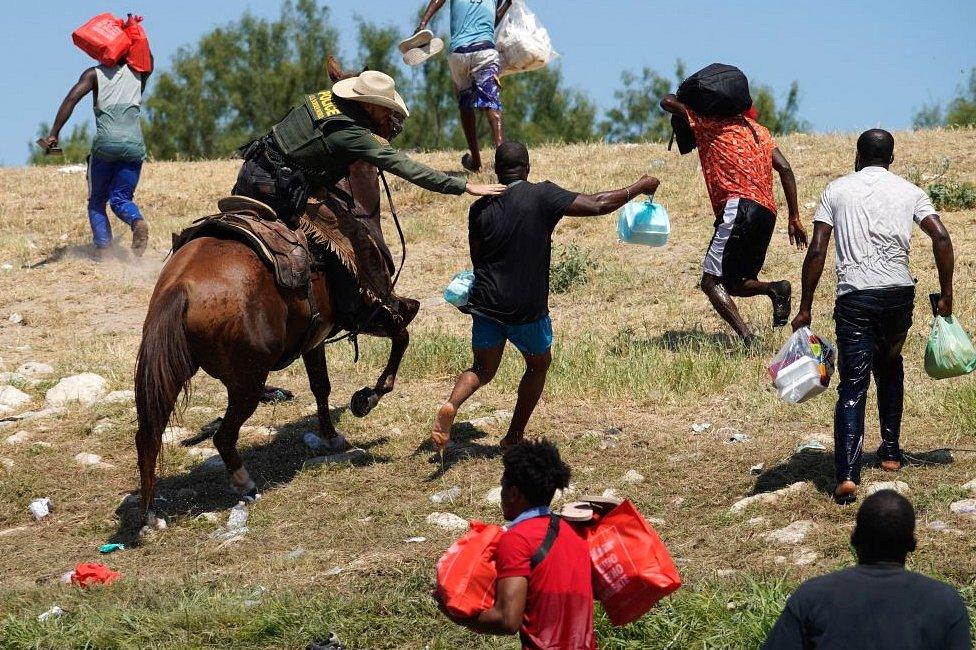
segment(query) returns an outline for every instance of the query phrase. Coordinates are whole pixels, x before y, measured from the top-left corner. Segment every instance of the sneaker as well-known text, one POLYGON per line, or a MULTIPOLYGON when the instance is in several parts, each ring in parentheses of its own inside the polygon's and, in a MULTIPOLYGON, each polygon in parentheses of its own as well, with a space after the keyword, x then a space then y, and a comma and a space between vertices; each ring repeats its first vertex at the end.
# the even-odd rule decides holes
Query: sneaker
POLYGON ((149 232, 148 226, 145 219, 139 219, 134 222, 132 226, 132 242, 131 246, 133 253, 140 258, 147 248, 149 232))
POLYGON ((785 326, 788 322, 791 311, 791 286, 790 282, 784 280, 771 284, 773 311, 773 327, 785 326))

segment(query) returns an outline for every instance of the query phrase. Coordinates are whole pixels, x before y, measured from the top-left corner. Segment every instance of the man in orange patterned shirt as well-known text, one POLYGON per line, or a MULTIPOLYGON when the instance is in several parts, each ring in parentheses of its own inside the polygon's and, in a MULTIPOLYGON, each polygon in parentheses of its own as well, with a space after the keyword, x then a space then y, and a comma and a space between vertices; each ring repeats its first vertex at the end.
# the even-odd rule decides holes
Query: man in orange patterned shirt
POLYGON ((758 280, 775 224, 777 207, 773 192, 773 168, 779 173, 789 209, 788 240, 800 250, 806 247, 807 235, 799 216, 795 178, 789 163, 777 147, 768 130, 747 113, 728 117, 699 116, 670 93, 661 102, 662 109, 685 118, 691 127, 699 153, 704 177, 715 216, 715 231, 705 258, 701 288, 719 314, 748 344, 755 340, 755 336, 742 318, 731 296, 746 297, 765 295, 772 300, 774 327, 786 325, 791 309, 791 286, 788 281, 766 282, 758 280))

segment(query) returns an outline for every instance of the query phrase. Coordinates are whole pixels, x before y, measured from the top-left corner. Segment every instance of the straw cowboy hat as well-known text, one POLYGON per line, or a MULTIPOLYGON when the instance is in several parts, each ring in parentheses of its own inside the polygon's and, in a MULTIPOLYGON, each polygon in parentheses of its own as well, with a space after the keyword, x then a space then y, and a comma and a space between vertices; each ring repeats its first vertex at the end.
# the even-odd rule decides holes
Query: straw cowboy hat
POLYGON ((439 53, 444 49, 444 43, 442 39, 435 37, 432 31, 428 29, 424 29, 405 39, 399 45, 399 50, 405 63, 410 66, 417 66, 439 53))
POLYGON ((335 96, 345 99, 382 106, 399 113, 406 117, 410 115, 403 98, 396 92, 394 79, 385 73, 367 70, 357 76, 334 83, 332 91, 335 96))

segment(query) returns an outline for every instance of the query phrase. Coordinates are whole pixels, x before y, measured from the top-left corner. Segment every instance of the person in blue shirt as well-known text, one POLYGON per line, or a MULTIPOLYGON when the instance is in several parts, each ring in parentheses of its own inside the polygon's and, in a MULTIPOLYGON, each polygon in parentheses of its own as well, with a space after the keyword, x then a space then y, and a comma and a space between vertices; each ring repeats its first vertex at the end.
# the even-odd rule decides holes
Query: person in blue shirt
MULTIPOLYGON (((449 61, 452 76, 458 95, 461 123, 469 150, 462 158, 462 167, 475 173, 481 169, 481 159, 476 126, 476 110, 483 110, 488 120, 496 149, 504 140, 500 87, 498 79, 501 63, 495 40, 495 28, 511 5, 511 0, 450 0, 451 35, 449 61)), ((430 0, 416 31, 427 29, 428 23, 447 0, 430 0)))

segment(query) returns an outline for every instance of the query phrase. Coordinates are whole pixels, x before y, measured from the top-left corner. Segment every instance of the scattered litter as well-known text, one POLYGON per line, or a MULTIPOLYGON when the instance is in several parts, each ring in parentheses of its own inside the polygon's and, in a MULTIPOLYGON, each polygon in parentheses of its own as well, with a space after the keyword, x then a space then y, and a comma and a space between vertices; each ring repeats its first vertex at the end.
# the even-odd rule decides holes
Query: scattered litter
POLYGON ((809 440, 798 445, 795 449, 795 453, 801 453, 805 451, 818 451, 816 452, 826 451, 827 447, 821 442, 817 440, 809 440))
POLYGON ((103 554, 108 554, 117 551, 121 550, 125 550, 125 545, 121 543, 106 543, 99 548, 99 552, 103 554))
POLYGON ((701 433, 710 428, 711 428, 712 424, 708 421, 700 423, 693 423, 691 426, 692 431, 696 433, 701 433))
POLYGON ((630 468, 622 477, 622 481, 629 484, 639 484, 644 482, 645 478, 642 474, 630 468))
POLYGON ((411 537, 405 540, 406 543, 422 543, 426 541, 426 538, 421 536, 416 536, 418 537, 411 537))
POLYGON ((815 527, 814 521, 809 520, 802 520, 793 522, 785 527, 770 532, 765 535, 766 542, 781 544, 798 544, 804 541, 806 537, 815 527))
POLYGON ((85 173, 87 170, 87 166, 80 164, 72 164, 59 167, 58 170, 60 173, 69 174, 74 174, 85 173))
POLYGON ((46 400, 49 406, 56 407, 64 406, 68 403, 76 401, 88 406, 94 404, 106 394, 106 379, 94 373, 82 373, 63 378, 46 393, 46 400))
POLYGON ((461 495, 461 488, 458 486, 453 486, 449 489, 437 492, 430 496, 430 501, 437 504, 440 504, 454 501, 457 497, 461 495))
POLYGON ((303 556, 306 552, 306 548, 299 546, 287 553, 285 556, 286 559, 292 561, 296 560, 303 556))
POLYGON ((103 584, 108 585, 121 577, 121 574, 100 563, 81 563, 76 566, 74 571, 71 576, 71 583, 79 586, 85 588, 95 584, 103 584))
POLYGON ((23 317, 21 313, 13 312, 8 318, 9 322, 15 324, 19 324, 23 322, 23 317))
POLYGON ((52 366, 44 363, 33 361, 25 363, 18 367, 16 373, 31 377, 50 375, 54 370, 52 366))
POLYGON ((811 488, 812 484, 808 482, 798 482, 786 487, 772 492, 765 492, 745 497, 733 504, 730 508, 731 512, 736 513, 754 504, 765 504, 767 505, 777 503, 781 498, 791 494, 807 490, 811 488))
POLYGON ((231 509, 228 518, 227 525, 217 529, 211 536, 214 539, 221 542, 226 542, 243 537, 248 531, 248 511, 245 502, 241 501, 231 509))
POLYGON ((954 502, 950 505, 950 509, 953 513, 970 518, 976 518, 976 499, 970 498, 954 502))
POLYGON ((7 407, 15 409, 31 401, 31 396, 13 386, 6 385, 0 387, 0 406, 7 407))
POLYGON ((65 612, 63 609, 56 605, 48 610, 42 613, 37 616, 37 622, 43 622, 49 619, 61 617, 65 612))
POLYGON ((485 497, 485 501, 490 504, 495 505, 501 505, 501 495, 502 489, 500 486, 496 486, 488 491, 485 497))
POLYGON ((28 508, 30 512, 38 521, 49 515, 53 507, 53 503, 50 498, 45 497, 43 498, 36 498, 31 501, 28 508))
POLYGON ((750 467, 750 473, 754 475, 761 475, 764 469, 764 465, 762 462, 750 467))
POLYGON ((134 402, 135 398, 135 393, 131 390, 120 390, 108 393, 105 397, 101 399, 101 403, 114 404, 134 402))
POLYGON ((350 462, 354 462, 366 458, 367 454, 365 450, 360 448, 355 448, 341 453, 316 457, 305 461, 304 467, 309 467, 322 464, 326 464, 350 462))
POLYGON ((455 514, 451 513, 434 512, 427 516, 426 523, 434 525, 447 530, 459 530, 464 531, 468 530, 469 526, 468 522, 464 519, 455 514))
POLYGON ((731 444, 745 442, 751 439, 751 435, 738 431, 734 431, 728 435, 725 441, 727 444, 731 444))
POLYGON ((67 584, 71 584, 74 574, 74 570, 71 570, 62 574, 59 579, 61 583, 67 584))
POLYGON ((892 490, 904 496, 909 494, 910 490, 908 484, 902 481, 888 481, 886 482, 873 482, 867 485, 865 489, 865 496, 869 496, 883 490, 892 490))

